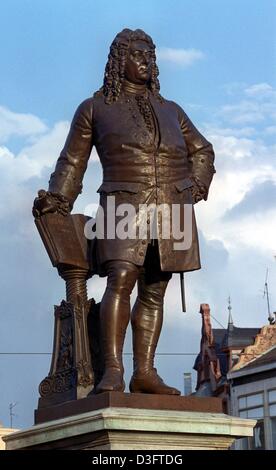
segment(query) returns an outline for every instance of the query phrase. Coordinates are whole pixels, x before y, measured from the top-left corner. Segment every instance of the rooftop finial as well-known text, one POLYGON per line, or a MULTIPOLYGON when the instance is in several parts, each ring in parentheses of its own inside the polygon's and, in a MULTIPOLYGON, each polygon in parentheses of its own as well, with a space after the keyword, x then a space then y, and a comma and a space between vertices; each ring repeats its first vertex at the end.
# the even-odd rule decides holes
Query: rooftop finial
POLYGON ((229 313, 228 320, 228 329, 230 326, 234 326, 233 325, 232 310, 231 299, 230 295, 228 298, 228 309, 229 313))

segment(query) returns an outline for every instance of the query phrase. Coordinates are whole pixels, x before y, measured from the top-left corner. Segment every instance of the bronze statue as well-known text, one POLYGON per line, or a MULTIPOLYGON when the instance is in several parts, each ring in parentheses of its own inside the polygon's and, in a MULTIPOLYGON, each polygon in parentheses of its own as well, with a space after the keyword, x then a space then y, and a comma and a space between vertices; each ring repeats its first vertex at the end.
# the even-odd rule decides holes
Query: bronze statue
MULTIPOLYGON (((101 205, 107 218, 107 197, 113 195, 116 204, 131 203, 137 210, 140 204, 193 204, 208 197, 208 190, 215 170, 213 165, 214 157, 212 146, 198 131, 177 103, 164 99, 159 92, 158 69, 156 64, 155 47, 151 38, 141 30, 124 29, 115 38, 111 46, 105 73, 103 87, 78 107, 67 139, 50 180, 48 192, 40 193, 34 204, 34 214, 37 218, 46 212, 69 213, 82 187, 82 181, 93 144, 96 148, 103 168, 103 182, 99 189, 101 205)), ((122 353, 125 334, 130 318, 133 332, 134 371, 130 384, 130 392, 166 394, 181 394, 178 390, 165 384, 154 367, 154 356, 162 326, 164 294, 173 272, 180 273, 200 269, 200 261, 196 223, 193 212, 192 221, 192 240, 190 248, 184 251, 174 251, 174 236, 164 239, 159 234, 155 240, 149 235, 145 238, 131 239, 109 238, 98 239, 96 244, 98 269, 99 274, 107 277, 107 286, 100 306, 100 318, 105 370, 103 377, 96 387, 96 393, 107 391, 124 391, 122 353), (130 313, 130 295, 137 280, 138 294, 134 307, 130 313)), ((161 218, 157 217, 157 231, 161 224, 161 218)), ((135 218, 132 224, 140 224, 135 218)))

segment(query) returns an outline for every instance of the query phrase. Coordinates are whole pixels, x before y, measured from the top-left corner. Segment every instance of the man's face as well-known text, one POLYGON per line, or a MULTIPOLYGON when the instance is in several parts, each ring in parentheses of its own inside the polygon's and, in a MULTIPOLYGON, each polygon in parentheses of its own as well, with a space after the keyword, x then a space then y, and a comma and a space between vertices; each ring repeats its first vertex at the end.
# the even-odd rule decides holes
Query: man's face
POLYGON ((132 42, 130 46, 125 69, 125 78, 132 83, 137 84, 144 84, 149 80, 151 76, 152 60, 152 50, 150 46, 144 41, 138 40, 132 42))

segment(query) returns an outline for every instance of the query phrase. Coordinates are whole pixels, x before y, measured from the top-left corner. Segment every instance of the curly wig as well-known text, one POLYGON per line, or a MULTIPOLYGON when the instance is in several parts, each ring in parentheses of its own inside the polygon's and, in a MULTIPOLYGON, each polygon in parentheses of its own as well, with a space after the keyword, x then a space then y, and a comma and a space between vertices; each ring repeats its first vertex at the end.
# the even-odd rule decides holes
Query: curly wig
POLYGON ((148 43, 152 51, 152 60, 153 60, 151 77, 148 83, 148 87, 155 96, 161 101, 164 101, 159 93, 160 87, 158 78, 159 72, 156 62, 155 47, 151 37, 143 31, 139 29, 135 30, 125 29, 116 35, 116 36, 111 45, 107 63, 105 68, 104 83, 102 88, 97 93, 102 93, 105 97, 105 101, 107 104, 111 104, 116 101, 120 95, 125 75, 125 68, 129 47, 132 41, 142 40, 148 43))

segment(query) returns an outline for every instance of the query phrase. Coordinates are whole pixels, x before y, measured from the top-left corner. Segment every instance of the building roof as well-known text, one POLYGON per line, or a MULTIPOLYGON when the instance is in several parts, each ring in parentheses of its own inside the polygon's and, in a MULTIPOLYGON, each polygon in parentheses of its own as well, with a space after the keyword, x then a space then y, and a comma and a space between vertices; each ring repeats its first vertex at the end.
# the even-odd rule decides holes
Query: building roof
POLYGON ((242 368, 242 370, 246 369, 246 370, 254 368, 273 363, 274 361, 276 364, 276 346, 273 347, 273 348, 268 351, 250 362, 242 368))
POLYGON ((221 345, 226 334, 227 330, 223 328, 224 329, 212 329, 214 340, 214 342, 221 345))
POLYGON ((255 379, 255 374, 260 374, 257 379, 261 380, 264 377, 275 375, 276 363, 276 324, 272 325, 266 325, 261 328, 239 328, 234 325, 231 313, 231 306, 229 303, 229 315, 227 328, 212 328, 211 319, 210 308, 208 304, 201 304, 200 309, 202 320, 201 340, 200 351, 195 361, 194 368, 197 372, 197 379, 196 394, 203 396, 220 396, 225 400, 229 393, 229 379, 240 381, 240 383, 248 383, 255 379))
MULTIPOLYGON (((232 323, 228 323, 228 328, 212 329, 214 340, 215 351, 218 358, 220 362, 220 367, 222 376, 226 376, 229 371, 229 362, 227 356, 226 349, 243 349, 248 346, 253 344, 256 336, 259 332, 261 328, 243 328, 235 327, 232 323)), ((197 370, 201 357, 200 352, 195 361, 194 365, 194 369, 197 370)))
POLYGON ((259 332, 261 328, 243 328, 235 327, 234 325, 230 325, 224 337, 222 345, 222 349, 242 349, 248 346, 253 344, 256 336, 259 332))
POLYGON ((240 349, 253 344, 256 335, 260 332, 260 328, 242 328, 236 327, 231 323, 227 329, 212 329, 215 344, 219 345, 222 348, 235 348, 240 349))

